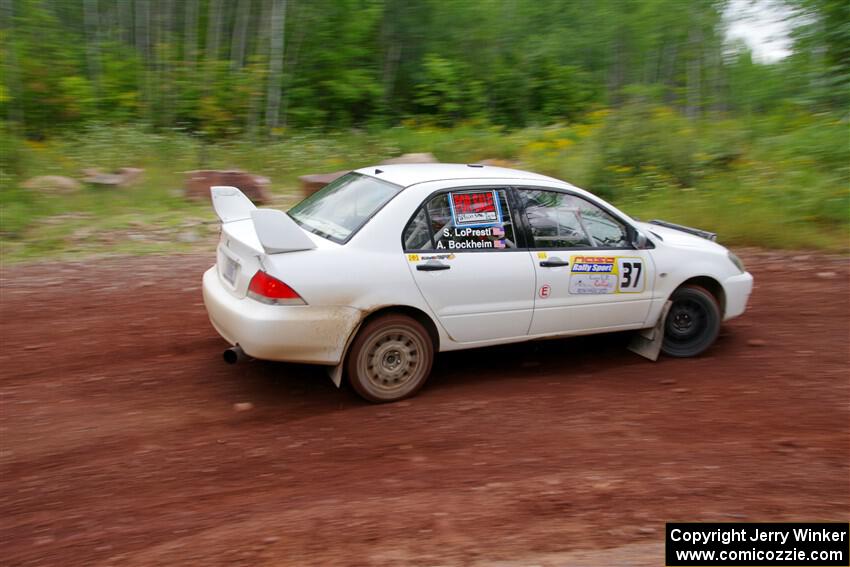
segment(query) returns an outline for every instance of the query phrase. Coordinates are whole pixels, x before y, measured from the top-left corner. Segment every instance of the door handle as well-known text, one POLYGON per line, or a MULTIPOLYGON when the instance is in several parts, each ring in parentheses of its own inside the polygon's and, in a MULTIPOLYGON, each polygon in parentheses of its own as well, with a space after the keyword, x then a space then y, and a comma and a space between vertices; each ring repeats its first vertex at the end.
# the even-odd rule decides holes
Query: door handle
POLYGON ((560 267, 569 266, 569 261, 565 261, 555 258, 550 259, 542 261, 538 264, 542 267, 560 267))
POLYGON ((416 267, 417 270, 422 271, 433 271, 446 270, 451 268, 451 266, 445 264, 439 263, 425 263, 423 264, 418 264, 416 267))

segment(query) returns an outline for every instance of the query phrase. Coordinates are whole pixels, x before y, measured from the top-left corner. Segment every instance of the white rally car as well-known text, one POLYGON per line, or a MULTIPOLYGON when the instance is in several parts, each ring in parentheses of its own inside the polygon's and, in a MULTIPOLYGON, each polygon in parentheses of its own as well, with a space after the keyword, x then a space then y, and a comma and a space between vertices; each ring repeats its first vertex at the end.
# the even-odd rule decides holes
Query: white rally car
POLYGON ((744 313, 754 280, 735 255, 713 241, 713 234, 663 222, 639 223, 598 197, 557 179, 522 171, 479 165, 430 164, 368 167, 346 174, 286 212, 257 208, 235 187, 212 187, 213 204, 222 224, 216 264, 203 275, 203 296, 210 320, 221 336, 233 346, 223 354, 230 363, 244 357, 327 365, 337 386, 345 374, 358 394, 371 401, 386 402, 413 395, 430 374, 434 353, 544 338, 639 329, 652 359, 661 351, 676 358, 699 355, 716 340, 721 322, 744 313))

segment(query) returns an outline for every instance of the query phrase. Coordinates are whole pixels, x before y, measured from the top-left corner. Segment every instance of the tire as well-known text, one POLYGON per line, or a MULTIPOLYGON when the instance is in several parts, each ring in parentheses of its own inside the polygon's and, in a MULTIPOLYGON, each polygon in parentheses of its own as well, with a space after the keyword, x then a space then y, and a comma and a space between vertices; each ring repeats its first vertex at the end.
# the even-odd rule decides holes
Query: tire
POLYGON ((424 384, 430 374, 434 355, 434 345, 428 332, 418 321, 403 315, 391 314, 369 321, 358 333, 350 349, 346 363, 346 369, 350 384, 359 395, 370 402, 383 403, 396 401, 414 395, 424 384))
POLYGON ((697 285, 686 285, 677 289, 671 296, 672 304, 665 320, 662 352, 673 357, 691 357, 699 355, 714 343, 719 333, 722 317, 717 300, 709 291, 697 285))

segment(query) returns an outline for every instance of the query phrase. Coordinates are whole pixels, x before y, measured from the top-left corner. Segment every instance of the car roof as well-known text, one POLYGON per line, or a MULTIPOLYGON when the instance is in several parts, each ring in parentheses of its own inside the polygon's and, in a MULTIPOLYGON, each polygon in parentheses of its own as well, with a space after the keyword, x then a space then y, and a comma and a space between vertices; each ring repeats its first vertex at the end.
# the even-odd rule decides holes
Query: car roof
POLYGON ((520 170, 485 165, 471 164, 459 164, 440 163, 436 164, 411 164, 379 165, 357 169, 357 173, 377 178, 404 187, 426 182, 459 179, 514 179, 563 182, 547 176, 520 170))

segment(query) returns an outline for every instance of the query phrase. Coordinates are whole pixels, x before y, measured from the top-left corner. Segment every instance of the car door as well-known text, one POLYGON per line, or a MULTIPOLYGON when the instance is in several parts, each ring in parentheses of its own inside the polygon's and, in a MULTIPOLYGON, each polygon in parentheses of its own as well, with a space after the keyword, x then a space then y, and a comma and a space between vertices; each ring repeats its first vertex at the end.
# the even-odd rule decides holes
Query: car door
POLYGON ((630 242, 630 232, 624 222, 598 205, 578 195, 560 190, 517 188, 517 198, 530 238, 530 254, 535 266, 537 287, 533 320, 528 334, 537 335, 588 332, 643 327, 651 304, 655 268, 649 251, 635 249, 630 242))
POLYGON ((448 334, 457 342, 470 343, 526 336, 532 319, 534 305, 535 269, 526 249, 519 246, 512 211, 508 205, 508 189, 503 187, 467 187, 441 191, 428 197, 408 223, 402 236, 410 270, 422 295, 448 334))

